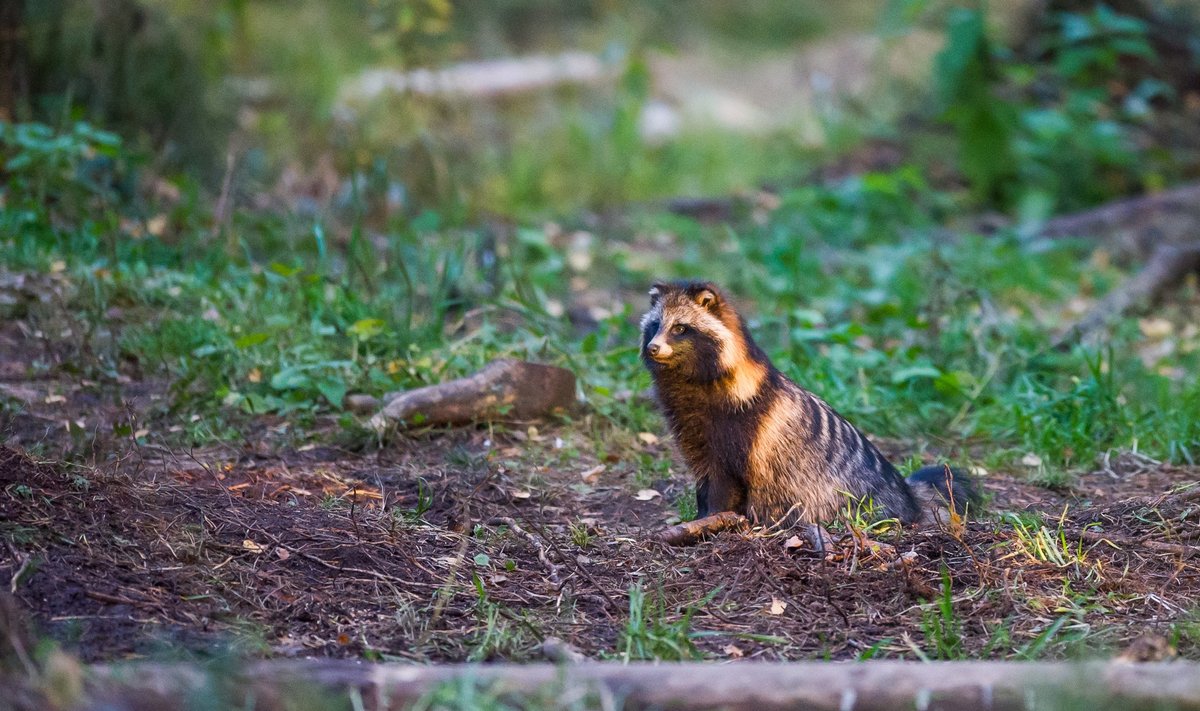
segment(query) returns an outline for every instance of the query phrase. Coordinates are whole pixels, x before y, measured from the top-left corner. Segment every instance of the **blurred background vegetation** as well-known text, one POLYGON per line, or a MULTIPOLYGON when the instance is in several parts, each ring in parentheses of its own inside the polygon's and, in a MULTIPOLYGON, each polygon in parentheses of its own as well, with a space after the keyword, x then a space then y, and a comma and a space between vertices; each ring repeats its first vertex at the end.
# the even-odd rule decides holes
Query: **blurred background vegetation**
POLYGON ((632 432, 655 426, 649 406, 629 396, 648 384, 637 363, 634 322, 650 279, 681 276, 715 278, 741 299, 777 364, 875 433, 996 466, 1026 466, 1052 484, 1115 448, 1190 463, 1200 446, 1200 426, 1179 407, 1200 407, 1193 306, 1186 298, 1156 331, 1134 318, 1120 322, 1101 345, 1048 352, 1052 335, 1121 279, 1130 265, 1079 240, 1040 240, 1037 226, 1054 215, 1200 178, 1200 10, 1191 2, 1026 0, 1002 2, 693 0, 213 0, 8 0, 0 14, 0 244, 6 269, 68 275, 73 287, 67 310, 80 324, 70 357, 37 368, 75 368, 97 383, 165 376, 172 395, 150 419, 193 423, 173 438, 222 438, 249 415, 287 416, 300 436, 329 417, 353 431, 344 398, 440 380, 508 353, 571 365, 598 422, 632 432))

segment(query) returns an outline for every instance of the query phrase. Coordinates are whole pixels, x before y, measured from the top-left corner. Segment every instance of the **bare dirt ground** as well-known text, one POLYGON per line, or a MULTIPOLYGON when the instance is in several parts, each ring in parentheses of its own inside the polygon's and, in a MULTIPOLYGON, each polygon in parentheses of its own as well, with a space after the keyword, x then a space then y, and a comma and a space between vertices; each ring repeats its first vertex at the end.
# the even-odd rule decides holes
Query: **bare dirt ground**
MULTIPOLYGON (((1200 587, 1200 493, 1200 469, 1170 467, 1128 456, 1081 478, 1073 491, 1051 492, 996 472, 982 483, 992 498, 987 512, 958 527, 873 531, 871 540, 836 529, 837 549, 823 558, 789 533, 726 533, 691 548, 671 548, 654 541, 654 533, 675 517, 674 501, 688 484, 679 467, 646 488, 627 461, 598 462, 583 450, 579 423, 495 426, 402 434, 384 447, 355 452, 324 445, 295 447, 279 443, 280 420, 255 419, 236 446, 188 452, 114 436, 111 423, 163 395, 160 387, 128 375, 93 384, 64 375, 34 376, 27 364, 52 356, 10 325, 0 329, 6 360, 0 369, 5 406, 0 421, 0 578, 40 628, 86 660, 185 655, 326 656, 432 661, 535 659, 545 637, 558 636, 594 658, 619 656, 629 647, 631 586, 645 591, 638 643, 683 656, 693 654, 680 630, 687 615, 696 651, 711 658, 987 657, 1094 654, 1149 647, 1152 655, 1200 656, 1195 636, 1178 634, 1179 624, 1193 624, 1200 587), (1001 515, 1043 511, 1046 533, 1023 535, 1001 515)), ((639 442, 648 451, 665 451, 666 443, 639 442)))

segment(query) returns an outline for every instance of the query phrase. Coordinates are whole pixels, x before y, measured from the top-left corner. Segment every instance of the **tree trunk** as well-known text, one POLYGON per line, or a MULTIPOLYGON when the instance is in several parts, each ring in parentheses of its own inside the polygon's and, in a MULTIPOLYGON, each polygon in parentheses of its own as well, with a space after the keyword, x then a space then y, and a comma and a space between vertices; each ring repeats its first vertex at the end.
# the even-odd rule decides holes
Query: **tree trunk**
POLYGON ((19 116, 19 105, 25 93, 27 78, 25 74, 24 47, 25 38, 24 15, 24 0, 0 0, 0 121, 16 121, 19 116))

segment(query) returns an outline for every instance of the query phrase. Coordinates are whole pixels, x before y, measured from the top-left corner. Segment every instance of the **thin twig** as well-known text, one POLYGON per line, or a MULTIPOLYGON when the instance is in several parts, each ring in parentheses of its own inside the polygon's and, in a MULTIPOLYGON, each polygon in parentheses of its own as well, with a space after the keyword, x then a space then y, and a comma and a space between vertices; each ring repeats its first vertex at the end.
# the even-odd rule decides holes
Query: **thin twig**
POLYGON ((539 560, 548 571, 550 581, 557 587, 560 583, 559 574, 562 566, 551 563, 548 559, 545 548, 534 535, 524 529, 510 517, 494 517, 488 520, 488 525, 506 525, 515 533, 523 537, 536 549, 539 560))
MULTIPOLYGON (((619 612, 621 608, 585 567, 572 557, 567 556, 546 533, 540 525, 534 524, 542 538, 552 547, 561 560, 570 565, 582 575, 600 594, 608 603, 609 607, 615 612, 619 612)), ((611 620, 611 616, 605 608, 605 613, 611 620)))
POLYGON ((26 573, 30 566, 32 559, 29 555, 22 555, 18 556, 21 561, 20 565, 16 571, 12 576, 10 580, 10 593, 15 595, 22 576, 26 573))

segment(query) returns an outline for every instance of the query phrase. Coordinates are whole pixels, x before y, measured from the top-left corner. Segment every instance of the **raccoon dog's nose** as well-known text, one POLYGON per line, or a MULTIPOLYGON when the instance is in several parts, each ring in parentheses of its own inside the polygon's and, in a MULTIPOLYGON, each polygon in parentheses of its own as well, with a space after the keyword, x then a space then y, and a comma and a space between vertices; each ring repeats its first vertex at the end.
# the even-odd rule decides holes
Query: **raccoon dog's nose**
POLYGON ((657 355, 660 350, 660 345, 656 343, 651 343, 647 346, 647 350, 651 356, 657 355))

